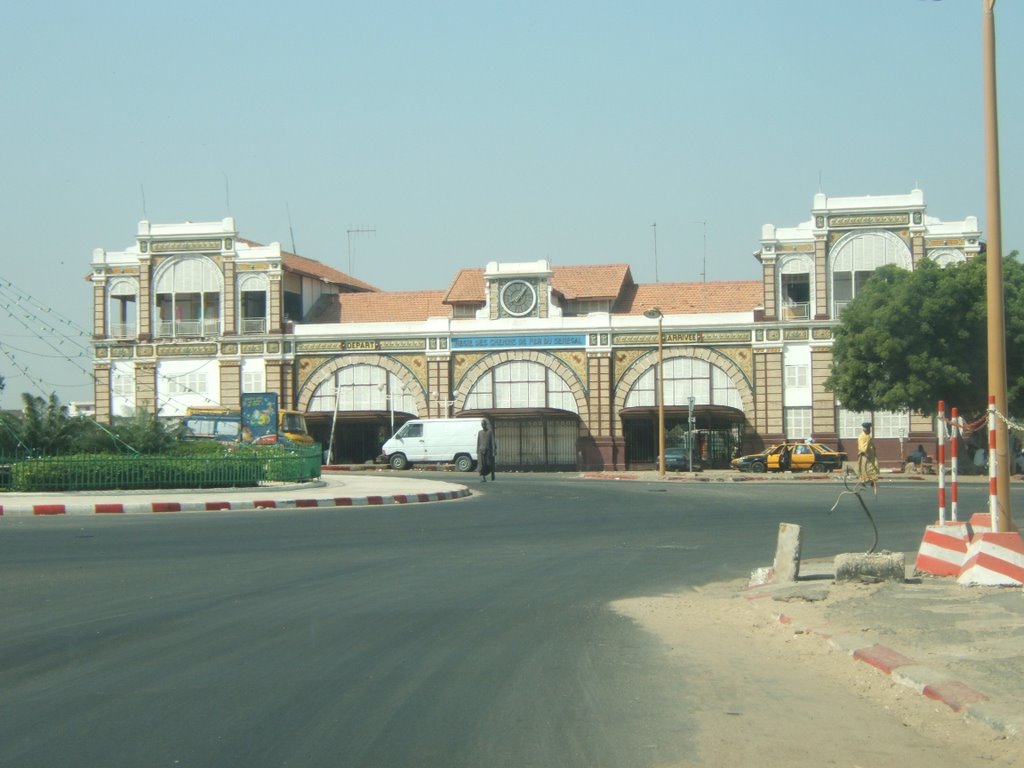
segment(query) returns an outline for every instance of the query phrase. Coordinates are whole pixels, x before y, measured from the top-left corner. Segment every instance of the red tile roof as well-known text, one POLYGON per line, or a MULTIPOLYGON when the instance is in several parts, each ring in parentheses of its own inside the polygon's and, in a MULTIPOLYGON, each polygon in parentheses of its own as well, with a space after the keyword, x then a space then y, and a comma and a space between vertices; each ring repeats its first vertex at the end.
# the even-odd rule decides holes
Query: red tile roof
MULTIPOLYGON (((629 266, 625 263, 604 265, 558 266, 552 268, 552 288, 567 299, 615 299, 626 286, 633 284, 629 266)), ((468 268, 459 271, 449 288, 444 300, 448 303, 468 303, 483 305, 485 301, 485 270, 481 268, 468 268)))
MULTIPOLYGON (((283 266, 287 271, 318 279, 357 291, 380 291, 376 287, 317 261, 281 249, 283 266)), ((239 242, 255 247, 266 247, 261 244, 244 238, 237 238, 239 242)))
POLYGON ((611 264, 607 265, 573 266, 553 267, 552 285, 555 290, 567 299, 616 299, 627 286, 634 285, 628 264, 611 264))
MULTIPOLYGON (((638 315, 656 306, 665 314, 706 314, 728 312, 750 312, 763 305, 763 283, 758 280, 689 283, 661 283, 637 285, 633 281, 629 266, 624 264, 553 267, 552 272, 552 288, 567 300, 588 299, 612 300, 614 315, 638 315)), ((483 306, 485 299, 485 270, 481 268, 466 268, 459 271, 447 291, 382 292, 371 288, 374 293, 345 293, 335 297, 324 297, 306 322, 315 323, 385 322, 390 321, 417 322, 432 317, 451 317, 450 305, 458 303, 483 306)))
POLYGON ((282 259, 284 268, 288 271, 323 280, 327 282, 361 291, 375 292, 381 290, 376 287, 338 270, 334 269, 314 260, 297 255, 282 251, 282 259))
POLYGON ((649 309, 657 307, 665 314, 696 314, 730 312, 749 312, 763 305, 763 283, 758 280, 688 283, 664 283, 635 285, 626 289, 613 314, 620 315, 638 315, 649 309))
POLYGON ((407 292, 379 292, 345 293, 323 298, 306 322, 315 323, 406 322, 420 322, 432 317, 450 317, 451 308, 444 303, 444 291, 411 291, 407 292))
POLYGON ((486 302, 485 291, 485 282, 484 278, 485 270, 481 268, 468 268, 460 270, 450 285, 444 299, 445 303, 470 303, 482 305, 486 302))

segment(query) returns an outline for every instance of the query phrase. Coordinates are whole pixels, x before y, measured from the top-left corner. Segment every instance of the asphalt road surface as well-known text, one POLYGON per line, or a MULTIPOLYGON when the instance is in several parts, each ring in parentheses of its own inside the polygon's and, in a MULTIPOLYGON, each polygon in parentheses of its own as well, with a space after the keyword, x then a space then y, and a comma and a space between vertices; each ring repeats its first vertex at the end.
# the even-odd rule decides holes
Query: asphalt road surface
MULTIPOLYGON (((669 764, 691 754, 693 734, 686 680, 702 672, 669 660, 653 639, 607 607, 610 601, 738 577, 772 560, 779 521, 803 525, 806 558, 868 549, 874 532, 855 500, 847 498, 830 514, 842 486, 831 482, 682 484, 584 480, 572 475, 504 475, 482 486, 475 475, 459 475, 478 493, 464 500, 403 506, 157 515, 0 519, 0 766, 46 766, 245 766, 489 766, 652 766, 669 764)), ((870 504, 884 549, 915 551, 936 507, 934 484, 888 485, 870 504)), ((984 510, 984 488, 961 488, 961 509, 984 510)))

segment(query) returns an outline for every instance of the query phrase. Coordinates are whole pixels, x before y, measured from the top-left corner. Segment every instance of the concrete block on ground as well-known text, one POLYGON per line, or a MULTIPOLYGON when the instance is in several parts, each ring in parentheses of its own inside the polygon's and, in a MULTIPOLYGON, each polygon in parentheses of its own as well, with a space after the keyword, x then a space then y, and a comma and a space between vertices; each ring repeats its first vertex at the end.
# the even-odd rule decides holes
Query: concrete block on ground
POLYGON ((829 586, 823 586, 819 583, 799 583, 791 586, 779 587, 772 592, 771 599, 778 602, 817 602, 827 600, 830 591, 829 586))
POLYGON ((769 567, 760 567, 751 572, 748 582, 748 587, 752 588, 766 585, 772 582, 773 578, 773 570, 769 567))
POLYGON ((799 575, 802 540, 801 526, 788 523, 780 523, 779 527, 777 545, 773 567, 774 576, 773 580, 777 583, 787 583, 796 581, 799 575))
POLYGON ((836 582, 867 582, 871 583, 886 582, 902 583, 907 578, 904 553, 883 552, 866 554, 852 553, 845 553, 836 556, 834 562, 836 582))

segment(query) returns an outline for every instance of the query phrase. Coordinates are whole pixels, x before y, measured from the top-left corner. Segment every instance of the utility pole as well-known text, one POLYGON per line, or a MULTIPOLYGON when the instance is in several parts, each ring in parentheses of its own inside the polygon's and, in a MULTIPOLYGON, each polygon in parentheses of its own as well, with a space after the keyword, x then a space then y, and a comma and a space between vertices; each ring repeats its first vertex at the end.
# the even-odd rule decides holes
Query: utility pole
MULTIPOLYGON (((994 398, 996 411, 1004 417, 1008 414, 1005 340, 1004 287, 1002 271, 1001 210, 999 165, 994 8, 996 0, 983 0, 983 72, 985 157, 988 242, 986 255, 988 387, 990 396, 994 398)), ((999 532, 1015 531, 1011 512, 1010 491, 1010 455, 1007 423, 1001 418, 996 420, 996 489, 1000 514, 992 522, 994 529, 999 532)))

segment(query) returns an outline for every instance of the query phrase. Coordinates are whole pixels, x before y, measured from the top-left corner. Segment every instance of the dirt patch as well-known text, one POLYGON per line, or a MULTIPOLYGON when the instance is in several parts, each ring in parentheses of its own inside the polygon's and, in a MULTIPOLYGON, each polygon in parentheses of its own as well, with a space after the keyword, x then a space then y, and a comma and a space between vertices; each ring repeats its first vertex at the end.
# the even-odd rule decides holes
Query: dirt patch
MULTIPOLYGON (((823 766, 927 768, 969 768, 973 766, 1024 766, 1024 743, 1017 737, 1005 738, 909 688, 895 683, 886 675, 832 648, 822 636, 781 624, 772 614, 786 610, 765 600, 749 600, 739 596, 745 584, 740 581, 677 594, 617 601, 612 607, 658 637, 681 668, 680 679, 700 705, 691 715, 699 725, 698 756, 678 766, 785 766, 789 768, 819 768, 823 766)), ((820 601, 800 604, 801 626, 825 626, 829 602, 841 599, 822 589, 820 601)))

